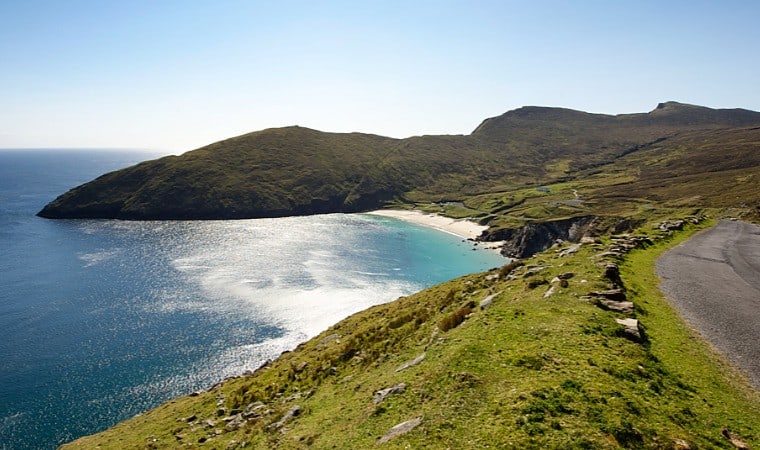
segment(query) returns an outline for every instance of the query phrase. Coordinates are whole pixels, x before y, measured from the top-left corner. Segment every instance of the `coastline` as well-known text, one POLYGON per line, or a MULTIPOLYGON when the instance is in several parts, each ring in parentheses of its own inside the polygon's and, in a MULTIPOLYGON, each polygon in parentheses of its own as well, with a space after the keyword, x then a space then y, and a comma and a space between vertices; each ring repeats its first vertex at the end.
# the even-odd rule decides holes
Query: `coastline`
POLYGON ((392 218, 436 229, 451 234, 455 235, 463 239, 474 241, 486 249, 499 250, 504 242, 486 242, 476 241, 483 231, 487 230, 488 226, 480 225, 470 220, 464 219, 455 219, 431 213, 427 213, 417 210, 382 209, 367 212, 366 214, 392 218))

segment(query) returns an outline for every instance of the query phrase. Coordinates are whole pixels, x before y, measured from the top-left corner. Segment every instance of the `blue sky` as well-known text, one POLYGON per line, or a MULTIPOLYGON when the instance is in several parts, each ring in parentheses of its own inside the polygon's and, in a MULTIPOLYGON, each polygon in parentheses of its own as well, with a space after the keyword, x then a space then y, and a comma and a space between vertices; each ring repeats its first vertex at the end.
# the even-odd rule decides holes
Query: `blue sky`
POLYGON ((397 137, 425 134, 467 134, 484 119, 524 105, 562 106, 586 111, 612 114, 650 111, 661 101, 674 100, 719 108, 760 108, 760 1, 410 1, 294 1, 0 0, 0 147, 108 147, 156 149, 179 153, 225 138, 265 128, 297 124, 326 131, 359 131, 397 137))

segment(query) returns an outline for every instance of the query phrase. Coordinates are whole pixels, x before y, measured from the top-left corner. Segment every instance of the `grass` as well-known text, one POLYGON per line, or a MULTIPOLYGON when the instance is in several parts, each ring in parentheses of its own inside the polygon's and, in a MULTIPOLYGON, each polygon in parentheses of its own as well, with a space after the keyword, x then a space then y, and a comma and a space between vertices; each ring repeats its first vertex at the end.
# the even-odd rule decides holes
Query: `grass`
POLYGON ((621 275, 649 339, 640 344, 624 337, 615 321, 623 315, 600 309, 583 299, 586 293, 608 286, 596 257, 605 245, 586 245, 575 255, 564 257, 552 250, 525 261, 526 265, 547 267, 534 277, 521 277, 528 268, 517 265, 464 277, 353 315, 249 376, 232 379, 198 396, 178 399, 96 436, 81 439, 66 448, 191 448, 271 448, 371 448, 394 425, 421 416, 419 427, 382 445, 386 448, 672 448, 682 440, 694 448, 732 448, 721 432, 726 427, 753 446, 760 445, 760 397, 744 381, 687 328, 657 291, 653 265, 657 255, 697 230, 690 230, 657 240, 655 246, 630 253, 621 267, 621 275), (550 279, 568 271, 574 274, 565 288, 555 288, 554 296, 544 296, 549 286, 528 287, 531 279, 550 279), (223 417, 251 409, 259 408, 240 429, 227 430, 223 417), (404 382, 408 388, 375 405, 374 392, 404 382), (278 430, 268 429, 296 404, 302 412, 278 430), (489 308, 473 308, 487 296, 496 294, 489 308), (413 360, 418 364, 398 370, 413 360))

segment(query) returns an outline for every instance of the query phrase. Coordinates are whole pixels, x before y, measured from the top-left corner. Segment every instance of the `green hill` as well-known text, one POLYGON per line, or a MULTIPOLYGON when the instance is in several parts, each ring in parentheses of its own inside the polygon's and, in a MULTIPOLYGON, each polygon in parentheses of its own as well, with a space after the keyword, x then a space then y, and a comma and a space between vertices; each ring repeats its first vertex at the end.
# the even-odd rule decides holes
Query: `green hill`
POLYGON ((760 446, 760 395, 685 324, 658 291, 654 263, 658 255, 723 216, 760 221, 760 113, 743 110, 719 110, 668 102, 649 113, 608 116, 555 108, 525 107, 485 121, 469 136, 422 136, 399 140, 370 135, 325 133, 298 127, 266 130, 230 139, 175 157, 162 158, 107 175, 64 194, 39 213, 46 217, 195 218, 239 218, 363 210, 389 205, 472 218, 490 226, 482 240, 507 240, 503 252, 520 257, 522 262, 457 279, 352 316, 260 368, 200 392, 167 403, 101 433, 74 441, 66 449, 210 448, 359 449, 367 448, 644 449, 753 448, 760 446))
POLYGON ((178 156, 170 156, 111 173, 69 191, 46 206, 38 215, 49 218, 194 219, 277 217, 321 213, 366 211, 392 202, 415 203, 438 201, 461 201, 478 194, 510 191, 526 186, 536 186, 576 177, 579 170, 612 163, 624 155, 662 141, 704 131, 760 125, 760 113, 743 110, 717 110, 669 102, 649 113, 608 116, 557 108, 525 107, 485 121, 469 136, 420 136, 401 140, 357 133, 328 133, 297 127, 264 130, 229 139, 178 156))

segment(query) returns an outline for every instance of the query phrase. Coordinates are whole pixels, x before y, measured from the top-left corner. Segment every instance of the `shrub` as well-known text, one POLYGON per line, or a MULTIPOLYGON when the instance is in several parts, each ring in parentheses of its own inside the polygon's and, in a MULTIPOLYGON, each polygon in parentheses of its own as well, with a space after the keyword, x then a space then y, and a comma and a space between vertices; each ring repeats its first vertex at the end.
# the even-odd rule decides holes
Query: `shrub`
POLYGON ((439 329, 444 332, 454 328, 461 324, 472 311, 472 307, 469 303, 445 317, 439 324, 439 329))
POLYGON ((524 264, 521 261, 517 260, 513 260, 501 267, 499 271, 499 276, 500 278, 504 278, 508 276, 512 271, 524 264))

